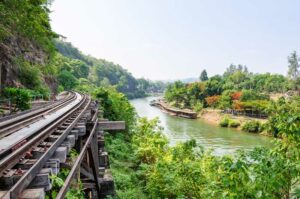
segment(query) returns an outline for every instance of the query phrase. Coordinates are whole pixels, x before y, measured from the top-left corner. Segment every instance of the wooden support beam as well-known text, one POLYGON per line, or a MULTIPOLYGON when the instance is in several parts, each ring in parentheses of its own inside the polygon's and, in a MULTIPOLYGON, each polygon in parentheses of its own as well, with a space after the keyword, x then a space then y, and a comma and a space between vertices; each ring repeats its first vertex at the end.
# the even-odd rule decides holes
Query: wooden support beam
POLYGON ((97 123, 99 124, 98 127, 100 130, 125 130, 125 122, 123 121, 100 121, 97 123))
MULTIPOLYGON (((94 166, 93 167, 92 165, 94 177, 95 176, 99 176, 98 170, 98 166, 96 165, 95 164, 97 160, 95 162, 95 155, 97 155, 95 152, 95 147, 92 147, 95 145, 95 141, 97 142, 96 132, 97 126, 97 120, 92 130, 91 131, 89 136, 74 164, 68 176, 67 177, 63 186, 60 190, 56 197, 57 199, 61 199, 65 198, 65 196, 71 184, 71 182, 73 178, 77 173, 77 172, 80 167, 80 165, 84 158, 86 154, 86 152, 88 152, 94 166), (96 171, 95 169, 95 165, 97 169, 96 171), (95 140, 94 142, 92 141, 95 140)), ((100 184, 98 181, 98 177, 96 179, 96 186, 99 199, 100 197, 100 184)))

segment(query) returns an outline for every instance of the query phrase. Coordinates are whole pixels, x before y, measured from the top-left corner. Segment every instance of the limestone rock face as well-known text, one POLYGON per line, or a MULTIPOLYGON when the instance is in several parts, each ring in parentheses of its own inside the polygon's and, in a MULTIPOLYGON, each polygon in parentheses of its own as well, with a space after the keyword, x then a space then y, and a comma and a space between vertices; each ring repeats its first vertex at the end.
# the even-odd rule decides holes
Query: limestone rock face
MULTIPOLYGON (((42 67, 46 67, 46 64, 48 60, 48 55, 37 45, 33 42, 26 38, 19 36, 11 36, 7 38, 0 42, 0 70, 1 90, 7 86, 25 87, 27 85, 22 85, 20 81, 20 77, 19 68, 17 61, 18 59, 22 59, 28 62, 33 65, 38 65, 42 67)), ((42 79, 49 87, 54 93, 57 86, 56 78, 51 77, 44 77, 43 75, 42 79)))

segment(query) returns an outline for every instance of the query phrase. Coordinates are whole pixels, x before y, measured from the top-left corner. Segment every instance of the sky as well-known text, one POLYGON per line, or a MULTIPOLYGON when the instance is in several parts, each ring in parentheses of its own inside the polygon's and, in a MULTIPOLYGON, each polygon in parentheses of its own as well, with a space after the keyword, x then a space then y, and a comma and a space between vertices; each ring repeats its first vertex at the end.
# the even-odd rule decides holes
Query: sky
POLYGON ((63 36, 84 53, 119 64, 138 78, 142 77, 154 80, 162 80, 181 79, 191 77, 198 77, 203 69, 207 70, 209 76, 223 73, 230 64, 239 64, 246 65, 250 71, 262 73, 266 72, 286 74, 288 65, 287 58, 294 50, 300 53, 300 16, 299 12, 300 0, 125 0, 55 0, 50 8, 52 12, 50 16, 53 30, 63 36))

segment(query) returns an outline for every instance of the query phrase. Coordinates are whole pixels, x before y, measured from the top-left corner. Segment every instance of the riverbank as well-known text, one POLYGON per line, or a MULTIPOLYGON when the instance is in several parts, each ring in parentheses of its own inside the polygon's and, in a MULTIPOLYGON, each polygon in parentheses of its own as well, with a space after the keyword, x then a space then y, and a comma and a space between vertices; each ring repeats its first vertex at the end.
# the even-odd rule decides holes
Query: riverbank
POLYGON ((162 99, 157 99, 159 100, 154 100, 150 102, 150 105, 153 106, 157 107, 164 111, 173 116, 176 116, 191 119, 196 119, 198 116, 197 112, 195 112, 189 109, 181 109, 170 106, 169 104, 162 99))
POLYGON ((230 114, 225 114, 220 111, 222 110, 216 109, 212 109, 206 108, 208 109, 204 109, 198 114, 198 118, 200 118, 210 123, 217 125, 219 125, 219 124, 224 117, 227 116, 239 122, 241 125, 247 121, 251 120, 255 120, 260 122, 263 123, 267 122, 267 119, 254 118, 245 116, 237 116, 230 114))
MULTIPOLYGON (((263 124, 267 122, 267 119, 254 118, 245 116, 238 116, 230 114, 225 114, 221 112, 223 111, 216 109, 204 109, 198 114, 198 118, 199 118, 213 125, 217 125, 219 126, 222 120, 226 117, 234 121, 239 124, 235 129, 242 131, 242 128, 244 124, 250 121, 257 121, 263 124)), ((270 134, 265 131, 258 133, 265 136, 270 136, 270 134)))
MULTIPOLYGON (((221 112, 223 111, 219 109, 214 109, 208 108, 202 109, 199 113, 195 112, 190 109, 182 109, 173 107, 163 99, 157 99, 150 102, 150 105, 153 106, 160 108, 161 110, 162 111, 172 116, 176 116, 181 117, 192 119, 197 119, 203 120, 203 121, 215 126, 219 126, 223 119, 226 118, 230 119, 230 120, 235 122, 237 125, 231 128, 241 131, 244 124, 249 123, 247 122, 257 121, 261 124, 267 123, 267 119, 255 118, 246 116, 236 115, 221 112)), ((259 133, 266 136, 270 136, 269 135, 266 131, 259 133)))

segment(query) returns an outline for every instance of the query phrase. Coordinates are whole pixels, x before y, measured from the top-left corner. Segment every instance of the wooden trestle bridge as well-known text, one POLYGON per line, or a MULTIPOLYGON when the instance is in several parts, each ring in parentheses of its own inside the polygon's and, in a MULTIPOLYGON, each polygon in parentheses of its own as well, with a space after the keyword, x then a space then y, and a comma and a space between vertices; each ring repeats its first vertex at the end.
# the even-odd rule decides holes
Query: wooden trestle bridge
POLYGON ((64 198, 70 188, 79 181, 83 186, 83 190, 88 198, 103 198, 114 193, 114 182, 109 170, 108 155, 104 147, 104 131, 120 130, 125 129, 125 123, 122 121, 110 121, 103 119, 99 119, 98 104, 88 96, 83 94, 73 92, 69 92, 66 96, 61 99, 30 111, 19 113, 13 116, 5 117, 0 119, 0 198, 9 199, 23 198, 24 199, 32 198, 41 199, 45 197, 45 193, 52 188, 51 179, 51 175, 57 175, 62 168, 68 168, 70 171, 63 185, 55 198, 64 198), (75 149, 79 155, 75 159, 68 158, 68 154, 75 149))

